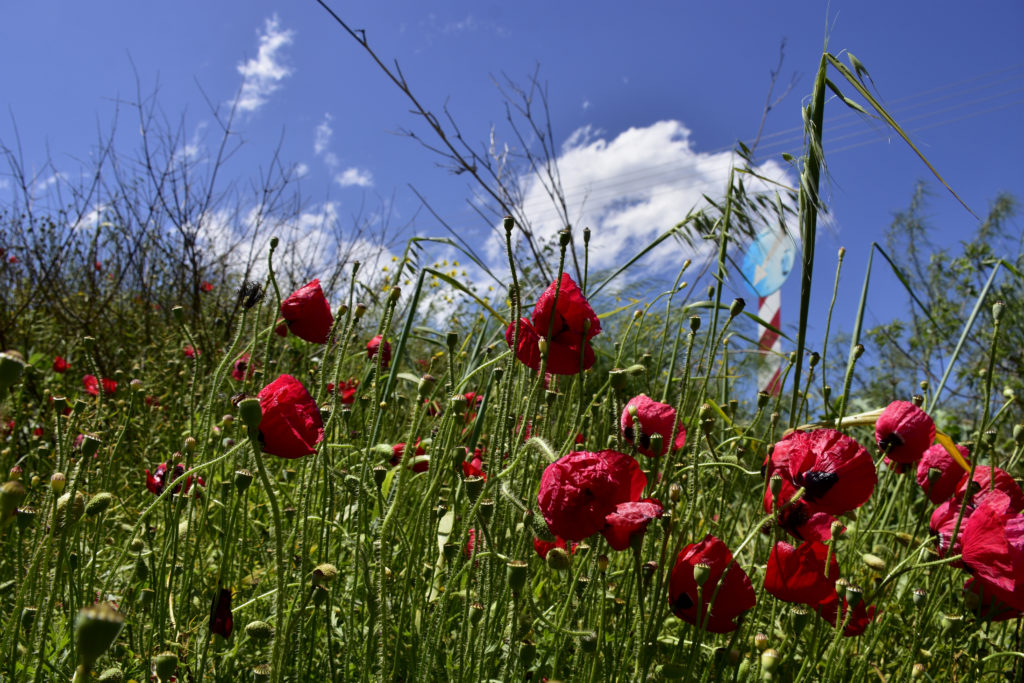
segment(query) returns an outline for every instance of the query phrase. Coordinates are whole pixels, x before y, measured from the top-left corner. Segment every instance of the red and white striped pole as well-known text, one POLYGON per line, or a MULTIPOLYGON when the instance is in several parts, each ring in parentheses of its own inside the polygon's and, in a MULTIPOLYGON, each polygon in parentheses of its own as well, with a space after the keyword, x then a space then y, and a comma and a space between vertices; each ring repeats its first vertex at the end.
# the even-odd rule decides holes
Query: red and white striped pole
MULTIPOLYGON (((758 370, 758 385, 760 390, 774 396, 779 394, 781 388, 780 384, 781 366, 781 342, 780 335, 772 329, 761 327, 758 339, 758 343, 762 361, 758 370)), ((780 318, 781 290, 776 291, 758 299, 758 317, 767 322, 776 329, 780 329, 781 317, 780 318)))

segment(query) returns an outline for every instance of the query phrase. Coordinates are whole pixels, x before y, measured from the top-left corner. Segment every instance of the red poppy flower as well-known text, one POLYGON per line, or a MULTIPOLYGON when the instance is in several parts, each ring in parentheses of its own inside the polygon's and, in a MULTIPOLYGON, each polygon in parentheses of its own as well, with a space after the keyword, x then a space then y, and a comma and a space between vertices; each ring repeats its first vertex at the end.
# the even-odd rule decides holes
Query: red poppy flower
POLYGON ((691 624, 702 626, 709 632, 724 633, 736 630, 739 625, 737 620, 756 604, 756 595, 748 576, 740 566, 733 563, 731 552, 721 540, 709 534, 700 543, 687 545, 679 554, 671 574, 669 585, 669 603, 676 616, 691 624), (694 570, 697 564, 707 566, 708 574, 703 586, 699 588, 694 576, 694 570))
POLYGON ((189 358, 195 358, 201 355, 201 350, 193 347, 192 345, 186 345, 184 348, 184 355, 189 358))
POLYGON ((1024 610, 1024 516, 1006 509, 1005 504, 1000 505, 997 497, 992 497, 977 507, 963 528, 962 561, 965 567, 999 601, 1017 610, 1024 610))
POLYGON ((935 438, 936 432, 934 421, 919 407, 907 401, 894 401, 885 408, 876 422, 875 432, 878 449, 897 465, 897 471, 903 471, 904 466, 917 462, 935 438))
POLYGON ((248 378, 252 377, 254 368, 250 362, 250 353, 244 353, 234 360, 232 367, 232 378, 237 381, 243 381, 248 378))
POLYGON ((15 264, 19 263, 19 260, 17 256, 13 255, 12 255, 8 258, 8 262, 11 264, 15 264))
POLYGON ((324 344, 328 341, 328 335, 333 324, 333 318, 329 304, 323 292, 318 279, 314 280, 289 295, 281 304, 280 311, 291 332, 300 338, 311 343, 324 344))
POLYGON ((971 613, 979 620, 997 622, 1006 621, 1023 616, 1021 611, 1005 604, 996 598, 995 593, 990 586, 974 578, 966 580, 963 589, 966 604, 971 613))
POLYGON ((214 287, 213 284, 208 281, 202 281, 200 285, 200 290, 205 293, 208 293, 212 291, 214 287))
POLYGON ((807 541, 795 548, 780 540, 773 548, 768 559, 764 585, 766 590, 775 597, 788 602, 800 603, 816 606, 835 594, 835 583, 839 578, 840 572, 838 562, 834 554, 831 558, 827 575, 825 571, 825 563, 829 550, 823 543, 807 541))
POLYGON ((464 461, 460 463, 465 477, 475 476, 479 476, 486 480, 486 475, 483 470, 483 461, 478 452, 475 452, 473 458, 469 461, 464 461))
MULTIPOLYGON (((344 405, 350 405, 354 403, 356 397, 357 389, 359 385, 359 380, 353 378, 338 385, 337 389, 337 393, 340 398, 340 402, 344 405)), ((328 384, 328 392, 334 391, 334 385, 328 384)))
MULTIPOLYGON (((392 448, 392 457, 389 462, 391 466, 397 466, 401 461, 404 455, 405 443, 397 443, 392 448)), ((429 461, 424 460, 416 463, 412 467, 412 472, 424 472, 429 470, 429 461)), ((426 455, 426 451, 420 444, 420 440, 416 439, 414 456, 426 455)))
MULTIPOLYGON (((184 466, 180 463, 172 466, 170 461, 158 464, 153 474, 146 468, 146 485, 148 490, 155 495, 160 495, 164 490, 166 485, 174 481, 185 472, 184 466)), ((184 493, 188 494, 193 482, 193 476, 189 475, 185 478, 184 487, 184 493)), ((195 480, 201 486, 205 486, 205 482, 201 476, 197 476, 195 480)), ((173 493, 181 493, 182 485, 180 484, 174 488, 173 493)))
MULTIPOLYGON (((972 489, 977 490, 971 501, 976 505, 981 505, 993 492, 1003 492, 1009 499, 1008 508, 1015 514, 1024 510, 1024 493, 1011 475, 1000 468, 995 468, 994 477, 990 466, 976 466, 974 472, 972 489)), ((958 485, 954 498, 958 501, 964 500, 968 485, 966 473, 958 485)))
POLYGON ((657 499, 647 498, 635 502, 629 501, 618 504, 614 511, 605 516, 606 526, 600 531, 614 550, 625 550, 630 546, 631 538, 635 535, 640 535, 644 534, 650 521, 663 515, 663 507, 657 499))
POLYGON ((533 541, 535 552, 539 555, 541 559, 546 559, 548 553, 551 549, 556 548, 567 549, 570 554, 574 554, 579 544, 575 542, 567 544, 566 540, 560 537, 556 536, 554 541, 546 541, 535 537, 533 541))
POLYGON ((580 371, 582 353, 582 369, 589 369, 596 361, 589 341, 601 331, 600 321, 576 284, 567 273, 563 273, 559 283, 552 283, 541 295, 534 309, 531 319, 521 318, 518 322, 510 324, 506 331, 506 342, 512 347, 515 331, 518 325, 518 344, 515 350, 516 356, 520 361, 535 371, 539 371, 542 361, 538 342, 551 331, 548 347, 547 371, 554 374, 573 375, 580 371))
POLYGON ((117 382, 111 379, 105 378, 98 380, 95 375, 88 374, 83 377, 83 385, 86 392, 93 396, 98 396, 101 384, 104 394, 112 394, 116 392, 117 386, 117 382))
POLYGON ((214 597, 211 605, 210 616, 210 632, 218 634, 226 639, 230 638, 233 629, 232 602, 232 593, 230 588, 221 588, 214 597))
POLYGON ((44 431, 42 427, 38 427, 32 430, 34 431, 32 432, 35 437, 41 437, 44 435, 44 431))
POLYGON ((301 382, 284 373, 258 393, 262 412, 262 419, 259 426, 259 437, 264 452, 281 457, 291 459, 314 453, 316 444, 322 440, 324 435, 323 424, 318 407, 301 382))
POLYGON ((574 451, 547 466, 542 476, 538 498, 538 505, 552 533, 568 540, 581 541, 605 528, 607 515, 614 512, 619 503, 638 500, 647 480, 637 462, 630 456, 611 450, 599 452, 574 451))
POLYGON ((60 356, 55 356, 53 363, 53 371, 57 373, 63 373, 67 371, 71 366, 66 359, 60 356))
MULTIPOLYGON (((843 632, 844 637, 855 637, 863 634, 872 621, 877 611, 874 605, 866 606, 862 600, 855 606, 843 632)), ((846 599, 834 594, 832 597, 817 606, 816 610, 821 617, 834 627, 836 627, 837 612, 840 620, 845 619, 849 607, 846 599)))
POLYGON ((381 349, 381 365, 383 369, 388 369, 391 358, 391 346, 387 341, 382 339, 381 335, 377 335, 370 340, 366 346, 368 360, 373 360, 379 350, 381 349))
MULTIPOLYGON (((624 437, 629 443, 634 444, 638 451, 650 457, 657 457, 665 454, 668 450, 673 428, 676 424, 676 411, 672 406, 652 400, 642 393, 628 402, 621 415, 621 425, 624 437), (653 434, 661 434, 662 442, 660 451, 656 453, 650 449, 650 439, 653 434), (635 434, 631 409, 636 412, 636 419, 639 424, 639 435, 635 434)), ((685 445, 686 435, 685 427, 679 422, 672 450, 679 450, 685 445)))
POLYGON ((289 329, 287 322, 283 322, 279 324, 274 328, 274 333, 281 337, 287 337, 289 329))
MULTIPOLYGON (((947 500, 953 496, 960 482, 965 476, 965 472, 946 450, 942 444, 935 444, 926 449, 922 457, 918 463, 916 480, 928 497, 931 502, 937 505, 947 500)), ((970 452, 965 446, 957 445, 957 449, 966 462, 970 460, 970 452)))
POLYGON ((772 454, 766 464, 766 477, 770 478, 776 471, 782 477, 783 485, 773 505, 771 490, 766 488, 763 503, 766 512, 778 511, 778 524, 801 540, 828 540, 831 536, 829 528, 834 517, 859 507, 870 497, 877 479, 872 458, 855 440, 837 431, 829 429, 818 429, 808 432, 796 431, 775 444, 772 454), (804 495, 797 503, 784 507, 799 488, 804 488, 804 495))

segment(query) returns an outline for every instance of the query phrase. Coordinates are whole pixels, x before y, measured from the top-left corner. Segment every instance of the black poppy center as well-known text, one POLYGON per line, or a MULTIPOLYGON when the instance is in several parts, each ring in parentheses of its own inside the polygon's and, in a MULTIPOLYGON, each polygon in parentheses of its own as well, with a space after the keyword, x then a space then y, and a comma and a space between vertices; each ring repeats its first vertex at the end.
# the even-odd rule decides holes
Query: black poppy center
POLYGON ((694 603, 687 593, 681 592, 675 599, 673 603, 673 609, 678 612, 687 610, 694 606, 694 603))
POLYGON ((628 441, 632 442, 634 439, 634 431, 631 426, 627 426, 623 431, 624 436, 628 441))
POLYGON ((642 431, 641 431, 639 436, 639 440, 642 447, 646 449, 650 447, 650 435, 642 431))
POLYGON ((904 440, 895 432, 891 432, 878 442, 878 445, 882 452, 882 453, 887 454, 891 452, 904 444, 904 440))
POLYGON ((803 474, 802 479, 802 485, 805 489, 804 499, 811 501, 815 501, 826 495, 831 488, 836 484, 839 478, 836 472, 827 472, 811 470, 803 474))

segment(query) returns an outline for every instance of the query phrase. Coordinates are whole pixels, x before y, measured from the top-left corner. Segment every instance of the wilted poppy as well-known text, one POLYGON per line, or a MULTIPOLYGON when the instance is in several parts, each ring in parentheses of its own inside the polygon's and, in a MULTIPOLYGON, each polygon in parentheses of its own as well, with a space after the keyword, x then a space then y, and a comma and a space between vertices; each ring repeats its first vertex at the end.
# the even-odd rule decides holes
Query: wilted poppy
MULTIPOLYGON (((953 496, 960 482, 967 474, 946 450, 942 444, 935 444, 926 449, 918 464, 916 480, 933 504, 940 504, 953 496)), ((957 449, 965 461, 969 461, 970 455, 969 451, 965 446, 955 445, 957 449)))
POLYGON ((600 321, 576 284, 567 273, 563 273, 559 283, 552 283, 541 295, 529 320, 525 317, 509 325, 506 331, 506 341, 511 349, 518 327, 518 339, 515 354, 520 361, 535 371, 539 371, 542 359, 538 341, 548 338, 547 371, 554 374, 569 375, 577 374, 581 369, 589 369, 596 361, 589 341, 601 331, 600 321))
POLYGON ((328 302, 323 292, 318 279, 314 280, 289 295, 281 304, 280 311, 291 332, 303 340, 319 344, 326 344, 328 335, 333 324, 333 316, 328 302))
POLYGON ((607 525, 606 516, 614 512, 619 503, 639 500, 647 478, 634 458, 616 451, 606 450, 599 452, 574 451, 547 466, 542 476, 538 498, 538 505, 552 533, 568 540, 580 541, 602 530, 607 525))
POLYGON ((281 457, 291 459, 314 453, 316 444, 322 440, 324 435, 322 418, 315 402, 300 381, 285 373, 263 388, 258 395, 263 416, 259 426, 259 437, 264 452, 281 457))
POLYGON ((701 542, 687 545, 679 554, 672 571, 669 584, 669 604, 676 616, 691 624, 700 626, 711 633, 724 633, 734 631, 739 627, 738 619, 756 605, 756 595, 748 576, 738 564, 732 563, 732 553, 721 540, 709 534, 701 542), (698 584, 695 573, 696 565, 702 565, 700 572, 708 572, 701 587, 698 584))
POLYGON ((232 593, 230 588, 221 588, 214 597, 211 605, 210 618, 210 632, 221 635, 225 639, 230 638, 233 628, 232 603, 232 593))
POLYGON ((104 394, 112 394, 116 392, 117 388, 117 382, 111 379, 105 378, 99 381, 95 375, 88 374, 83 377, 83 385, 86 392, 93 396, 98 396, 101 385, 104 394))
POLYGON ((250 362, 250 353, 244 353, 236 358, 232 365, 232 378, 237 381, 243 381, 248 378, 251 378, 253 374, 253 368, 250 362))
POLYGON ((652 400, 643 393, 628 402, 621 415, 621 426, 625 439, 634 445, 640 453, 653 457, 664 455, 668 450, 674 426, 677 428, 672 450, 679 450, 685 445, 686 430, 680 421, 676 426, 676 411, 672 406, 652 400), (652 434, 659 434, 662 439, 660 451, 655 453, 651 448, 651 438, 652 434), (633 411, 640 429, 634 430, 633 411))
POLYGON ((657 499, 647 498, 639 501, 629 501, 618 504, 613 512, 605 516, 606 526, 600 531, 611 547, 615 550, 624 550, 628 548, 633 537, 644 534, 650 521, 663 515, 663 507, 657 499))
POLYGON ((894 401, 887 406, 876 421, 875 435, 878 449, 896 464, 897 471, 903 471, 907 465, 917 462, 935 438, 936 432, 934 421, 919 407, 907 401, 894 401))
POLYGON ((63 373, 67 371, 71 366, 66 359, 60 356, 55 356, 52 367, 54 372, 59 373, 63 373))
POLYGON ((801 540, 827 540, 832 536, 828 529, 834 516, 846 513, 862 505, 870 496, 877 481, 873 460, 866 450, 850 437, 832 429, 819 429, 808 432, 796 431, 775 444, 772 454, 766 463, 766 478, 778 472, 784 484, 774 502, 770 489, 765 489, 764 508, 766 512, 776 512, 778 524, 801 540), (788 503, 799 488, 805 489, 802 498, 792 505, 788 503))
POLYGON ((826 558, 829 553, 829 547, 819 542, 805 542, 796 548, 780 540, 775 545, 770 554, 767 565, 764 584, 767 591, 777 598, 788 602, 808 604, 815 607, 835 593, 835 583, 839 578, 840 570, 834 552, 829 562, 829 569, 826 576, 825 568, 826 558))
MULTIPOLYGON (((172 465, 169 461, 158 465, 152 474, 146 468, 146 485, 148 490, 155 495, 160 495, 164 490, 166 485, 174 481, 186 471, 183 464, 172 465)), ((184 482, 184 493, 188 494, 193 482, 193 475, 188 475, 184 482)), ((205 482, 201 476, 194 478, 200 486, 205 486, 205 482)), ((176 494, 182 492, 182 485, 178 484, 172 491, 176 494)))

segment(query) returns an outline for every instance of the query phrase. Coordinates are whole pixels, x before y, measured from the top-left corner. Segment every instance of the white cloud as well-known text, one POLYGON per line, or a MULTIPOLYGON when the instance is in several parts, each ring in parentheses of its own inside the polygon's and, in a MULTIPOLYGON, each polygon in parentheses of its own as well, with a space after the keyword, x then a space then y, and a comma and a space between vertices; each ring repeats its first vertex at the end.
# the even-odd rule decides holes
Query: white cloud
POLYGON ((308 175, 310 170, 308 165, 304 163, 298 163, 294 168, 294 173, 297 178, 302 178, 308 175))
POLYGON ((315 129, 314 134, 314 154, 318 156, 324 153, 329 146, 333 134, 333 130, 331 126, 332 117, 329 113, 325 113, 322 120, 315 129))
POLYGON ((269 96, 279 88, 281 81, 292 73, 292 69, 282 64, 280 51, 286 46, 292 43, 294 32, 290 30, 283 30, 280 26, 277 14, 266 20, 264 31, 260 36, 257 57, 238 65, 237 70, 244 79, 238 101, 238 108, 242 111, 256 111, 266 103, 269 96))
MULTIPOLYGON (((575 130, 562 146, 558 165, 569 208, 569 217, 576 230, 591 227, 590 262, 592 267, 603 269, 619 265, 685 217, 692 210, 706 206, 704 195, 720 197, 724 194, 730 170, 738 161, 731 152, 699 152, 693 149, 688 128, 680 121, 669 120, 629 129, 612 138, 588 126, 575 130)), ((541 183, 534 176, 524 179, 524 210, 538 236, 551 237, 563 227, 541 183)), ((693 250, 673 240, 664 242, 644 259, 646 269, 664 268, 696 255, 693 250)), ((769 161, 758 167, 758 172, 766 177, 792 185, 782 165, 769 161)), ((776 191, 775 186, 749 176, 744 181, 747 192, 776 191)), ((503 251, 494 239, 489 251, 492 256, 503 251)))
POLYGON ((323 160, 326 166, 331 169, 337 168, 340 162, 336 154, 332 152, 328 151, 323 156, 323 160))
POLYGON ((335 181, 342 187, 356 186, 359 187, 372 187, 373 183, 372 174, 367 170, 354 167, 350 167, 335 176, 335 181))

